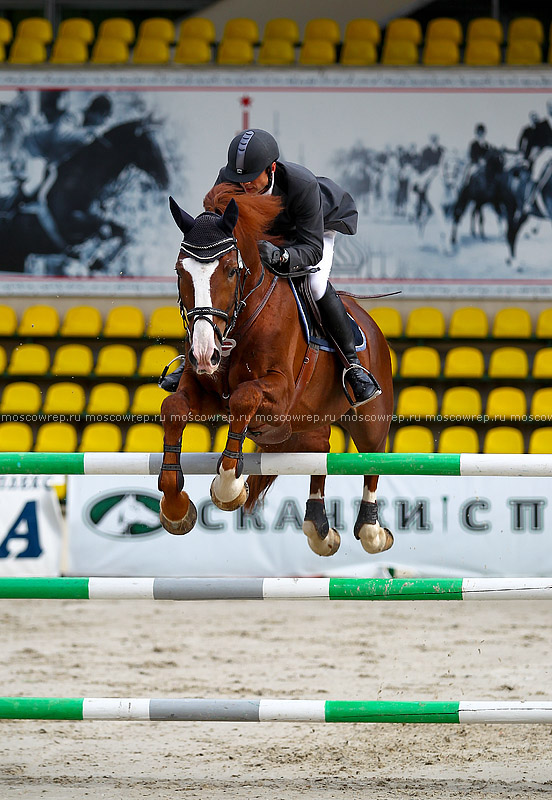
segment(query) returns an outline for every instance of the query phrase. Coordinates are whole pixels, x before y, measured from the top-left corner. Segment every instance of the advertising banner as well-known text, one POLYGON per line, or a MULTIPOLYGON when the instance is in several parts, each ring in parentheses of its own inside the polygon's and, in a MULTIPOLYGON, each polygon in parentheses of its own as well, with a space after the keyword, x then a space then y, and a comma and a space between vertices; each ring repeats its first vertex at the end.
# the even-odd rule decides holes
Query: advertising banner
POLYGON ((250 127, 266 128, 279 140, 282 159, 296 162, 343 185, 354 196, 361 216, 356 236, 338 235, 332 276, 338 287, 376 292, 400 288, 406 296, 552 296, 549 255, 552 239, 552 76, 549 70, 500 69, 338 70, 284 69, 188 70, 160 69, 5 71, 0 84, 0 145, 2 149, 0 192, 0 277, 9 293, 35 290, 60 292, 174 294, 173 269, 181 237, 166 207, 169 193, 194 217, 202 210, 202 200, 226 160, 228 144, 238 131, 250 127))
POLYGON ((300 576, 319 575, 369 577, 388 574, 389 569, 420 576, 546 576, 552 574, 552 551, 548 518, 549 479, 412 477, 381 476, 378 493, 381 522, 393 532, 396 544, 389 551, 376 555, 367 554, 352 534, 362 485, 361 477, 329 476, 326 486, 326 508, 330 524, 340 532, 342 543, 337 555, 324 559, 311 552, 301 529, 310 480, 304 476, 279 478, 266 496, 265 505, 250 516, 240 510, 230 513, 218 510, 209 499, 209 476, 187 476, 186 489, 198 509, 198 520, 194 529, 185 536, 171 536, 160 527, 158 517, 159 497, 154 476, 70 476, 68 490, 69 573, 73 575, 140 576, 300 576))

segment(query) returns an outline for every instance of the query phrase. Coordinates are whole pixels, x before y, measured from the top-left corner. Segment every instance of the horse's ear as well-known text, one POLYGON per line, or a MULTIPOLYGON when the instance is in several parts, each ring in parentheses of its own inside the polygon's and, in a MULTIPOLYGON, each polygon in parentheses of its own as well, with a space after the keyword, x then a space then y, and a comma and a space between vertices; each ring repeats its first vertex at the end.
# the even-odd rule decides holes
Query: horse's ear
POLYGON ((225 233, 232 234, 238 220, 239 211, 238 206, 234 198, 231 198, 220 221, 216 225, 225 233))
POLYGON ((169 198, 169 204, 172 215, 177 225, 185 235, 195 224, 195 219, 182 209, 181 209, 171 195, 169 198))

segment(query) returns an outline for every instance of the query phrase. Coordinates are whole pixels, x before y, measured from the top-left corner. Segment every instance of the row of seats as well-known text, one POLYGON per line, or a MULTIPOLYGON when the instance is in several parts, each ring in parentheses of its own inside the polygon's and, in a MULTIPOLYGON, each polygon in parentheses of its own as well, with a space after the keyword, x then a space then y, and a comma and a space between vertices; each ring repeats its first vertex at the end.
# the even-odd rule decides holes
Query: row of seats
POLYGON ((526 450, 523 433, 517 428, 504 426, 488 429, 481 438, 478 432, 473 428, 461 425, 444 428, 439 434, 437 448, 435 434, 427 427, 414 425, 400 427, 395 433, 392 451, 408 453, 414 452, 427 453, 437 452, 444 453, 467 453, 522 454, 526 452, 533 454, 547 454, 552 452, 552 428, 546 427, 536 429, 531 433, 526 450))
MULTIPOLYGON (((401 390, 398 395, 396 406, 396 415, 400 418, 436 418, 439 412, 441 417, 450 418, 460 417, 474 419, 481 418, 483 414, 483 399, 481 394, 476 388, 465 386, 455 386, 444 391, 439 410, 438 396, 433 388, 422 386, 411 386, 401 390)), ((543 422, 545 418, 552 422, 552 388, 547 387, 538 389, 533 393, 530 403, 528 420, 528 402, 526 393, 519 387, 504 386, 490 390, 486 399, 484 413, 490 419, 515 420, 519 421, 532 420, 543 422)))
POLYGON ((486 366, 484 353, 476 347, 453 347, 446 351, 442 365, 440 353, 434 348, 426 346, 407 347, 400 356, 400 361, 395 351, 391 350, 392 369, 395 377, 409 379, 413 378, 456 379, 460 378, 481 379, 486 378, 499 380, 513 378, 521 380, 531 377, 536 380, 547 380, 552 378, 552 347, 541 348, 535 353, 530 371, 528 354, 524 349, 515 347, 505 347, 497 348, 491 352, 486 366))

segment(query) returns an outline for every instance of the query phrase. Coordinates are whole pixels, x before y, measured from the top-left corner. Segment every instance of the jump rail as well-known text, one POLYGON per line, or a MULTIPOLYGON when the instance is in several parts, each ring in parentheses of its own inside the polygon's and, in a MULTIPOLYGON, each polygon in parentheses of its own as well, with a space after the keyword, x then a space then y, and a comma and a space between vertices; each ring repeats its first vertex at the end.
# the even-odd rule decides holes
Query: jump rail
MULTIPOLYGON (((244 473, 254 475, 352 475, 376 474, 383 475, 397 474, 422 475, 548 477, 552 476, 552 455, 484 454, 371 453, 365 454, 284 453, 244 454, 244 473)), ((11 453, 0 453, 0 474, 73 474, 96 475, 110 474, 129 475, 158 475, 161 465, 162 454, 136 453, 11 453)), ((216 474, 219 453, 185 453, 180 456, 184 474, 216 474)))
POLYGON ((66 578, 0 578, 0 598, 71 599, 144 599, 184 601, 190 600, 299 599, 386 601, 441 600, 460 601, 465 600, 552 599, 552 578, 495 578, 423 579, 273 578, 128 578, 70 577, 66 578))
POLYGON ((222 699, 73 698, 44 698, 0 697, 0 719, 107 720, 237 722, 261 722, 394 723, 498 723, 503 724, 552 723, 552 701, 517 701, 452 702, 430 701, 407 702, 399 701, 326 701, 320 700, 222 699))

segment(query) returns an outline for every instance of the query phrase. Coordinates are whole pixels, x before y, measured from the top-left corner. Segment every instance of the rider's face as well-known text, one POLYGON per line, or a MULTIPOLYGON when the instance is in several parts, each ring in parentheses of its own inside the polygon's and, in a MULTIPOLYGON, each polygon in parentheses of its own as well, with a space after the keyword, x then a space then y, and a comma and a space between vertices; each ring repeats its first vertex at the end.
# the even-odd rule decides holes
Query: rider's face
MULTIPOLYGON (((258 177, 251 181, 240 184, 246 193, 253 194, 259 194, 266 190, 269 183, 269 176, 266 170, 264 170, 258 177)), ((274 172, 275 164, 272 164, 272 172, 274 172)))

